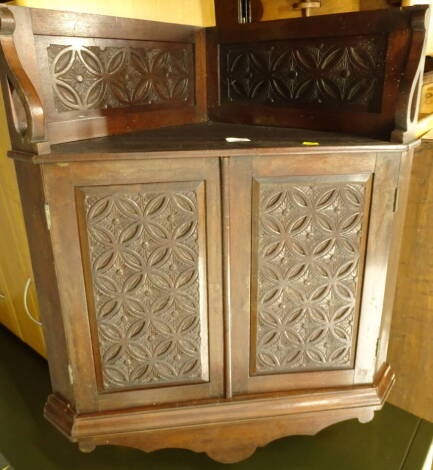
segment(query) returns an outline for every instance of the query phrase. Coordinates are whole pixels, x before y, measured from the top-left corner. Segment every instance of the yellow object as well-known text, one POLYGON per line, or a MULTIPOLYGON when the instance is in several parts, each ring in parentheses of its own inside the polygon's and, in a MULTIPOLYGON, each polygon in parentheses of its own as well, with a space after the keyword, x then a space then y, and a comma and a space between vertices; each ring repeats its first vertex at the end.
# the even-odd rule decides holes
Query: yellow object
POLYGON ((307 142, 303 142, 302 144, 308 146, 316 146, 321 145, 317 142, 311 142, 305 141, 307 142))

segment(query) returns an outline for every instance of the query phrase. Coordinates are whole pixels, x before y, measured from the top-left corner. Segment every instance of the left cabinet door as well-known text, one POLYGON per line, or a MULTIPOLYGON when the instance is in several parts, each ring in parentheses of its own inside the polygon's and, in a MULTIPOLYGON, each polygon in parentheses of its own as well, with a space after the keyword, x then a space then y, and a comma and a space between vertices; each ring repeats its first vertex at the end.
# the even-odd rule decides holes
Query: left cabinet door
POLYGON ((223 352, 220 183, 218 159, 180 159, 115 161, 45 164, 43 168, 45 192, 51 220, 51 236, 70 359, 69 369, 75 392, 78 412, 126 408, 153 404, 215 398, 223 396, 223 352))

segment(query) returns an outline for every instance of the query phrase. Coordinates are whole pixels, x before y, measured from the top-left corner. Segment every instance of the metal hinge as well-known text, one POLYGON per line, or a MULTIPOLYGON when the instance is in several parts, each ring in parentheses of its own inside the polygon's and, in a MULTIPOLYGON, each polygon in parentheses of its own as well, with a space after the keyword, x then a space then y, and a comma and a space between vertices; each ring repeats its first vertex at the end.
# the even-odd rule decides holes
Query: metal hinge
POLYGON ((72 368, 72 367, 69 363, 68 366, 68 371, 70 384, 73 385, 74 381, 73 373, 72 368))
POLYGON ((398 203, 399 189, 397 186, 394 191, 393 211, 393 212, 397 212, 398 208, 398 203))
POLYGON ((380 339, 381 341, 380 335, 377 339, 376 343, 375 358, 379 357, 378 356, 380 344, 380 339))
POLYGON ((50 208, 48 203, 45 203, 44 206, 46 222, 48 230, 51 230, 51 215, 50 208))

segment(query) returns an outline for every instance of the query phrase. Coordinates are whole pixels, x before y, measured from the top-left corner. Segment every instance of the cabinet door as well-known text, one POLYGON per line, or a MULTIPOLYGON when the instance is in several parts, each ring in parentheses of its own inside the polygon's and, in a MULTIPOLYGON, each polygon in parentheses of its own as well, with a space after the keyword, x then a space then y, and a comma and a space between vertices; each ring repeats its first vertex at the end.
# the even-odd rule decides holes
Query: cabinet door
POLYGON ((393 206, 400 154, 363 154, 349 153, 330 155, 322 154, 271 156, 235 159, 229 164, 230 192, 230 227, 229 248, 232 261, 230 311, 231 317, 232 371, 233 394, 266 392, 313 387, 341 386, 374 381, 376 345, 380 329, 387 263, 392 236, 393 206))
POLYGON ((221 240, 219 165, 218 159, 191 159, 80 163, 44 166, 45 189, 52 219, 51 233, 71 363, 70 368, 80 411, 124 408, 149 404, 185 401, 222 396, 223 390, 223 346, 221 271, 221 240))

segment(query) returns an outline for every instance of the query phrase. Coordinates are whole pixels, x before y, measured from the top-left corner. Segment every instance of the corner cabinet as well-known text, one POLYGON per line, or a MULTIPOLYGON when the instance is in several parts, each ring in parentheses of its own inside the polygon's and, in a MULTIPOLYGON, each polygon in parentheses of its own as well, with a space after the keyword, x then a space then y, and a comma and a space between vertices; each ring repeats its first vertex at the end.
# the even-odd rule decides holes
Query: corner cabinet
MULTIPOLYGON (((390 283, 388 268, 398 234, 397 199, 401 164, 409 151, 379 151, 315 150, 304 152, 286 150, 274 155, 187 157, 180 151, 164 159, 150 156, 90 162, 77 155, 79 161, 50 161, 54 156, 40 157, 40 181, 55 266, 55 276, 63 318, 53 317, 47 335, 60 326, 64 329, 68 376, 62 384, 69 392, 73 406, 59 393, 51 396, 46 407, 46 417, 87 451, 100 444, 121 444, 151 450, 162 447, 184 447, 206 452, 219 461, 239 461, 270 440, 292 433, 314 433, 334 422, 355 417, 367 422, 382 405, 394 379, 390 369, 378 360, 378 346, 383 330, 385 292, 390 283), (223 428, 228 439, 216 438, 223 428)), ((19 177, 28 171, 29 164, 16 161, 19 177)), ((23 201, 31 196, 23 191, 23 201)))
POLYGON ((188 26, 8 6, 0 8, 0 74, 16 168, 38 295, 53 392, 44 407, 47 420, 85 452, 101 445, 124 445, 148 451, 164 448, 187 448, 228 464, 249 457, 255 449, 285 435, 314 434, 334 423, 354 418, 367 423, 383 405, 395 379, 386 359, 399 249, 413 152, 417 143, 415 131, 425 48, 426 7, 415 7, 267 22, 238 24, 238 0, 217 0, 217 28, 202 29, 188 26))

